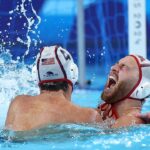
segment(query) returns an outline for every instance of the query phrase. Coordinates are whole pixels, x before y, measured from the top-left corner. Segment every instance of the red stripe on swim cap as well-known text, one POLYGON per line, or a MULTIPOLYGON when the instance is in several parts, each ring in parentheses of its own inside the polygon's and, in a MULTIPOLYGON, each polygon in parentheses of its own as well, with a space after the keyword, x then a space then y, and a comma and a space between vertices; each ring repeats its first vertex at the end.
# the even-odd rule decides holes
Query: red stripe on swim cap
POLYGON ((73 88, 73 84, 70 80, 66 79, 61 78, 63 79, 59 79, 49 80, 42 80, 41 83, 40 81, 38 85, 40 86, 41 85, 44 83, 55 82, 60 82, 64 81, 71 85, 73 88))
POLYGON ((37 68, 39 81, 41 81, 40 77, 39 66, 41 55, 44 49, 45 48, 41 48, 40 51, 40 55, 37 61, 37 68))
POLYGON ((142 78, 142 74, 141 63, 140 65, 139 61, 136 56, 132 55, 128 55, 132 57, 136 60, 138 66, 139 72, 139 79, 136 84, 133 88, 128 95, 128 98, 138 86, 140 83, 142 78))
POLYGON ((64 68, 58 56, 57 51, 59 47, 60 46, 56 46, 55 48, 55 52, 56 58, 61 69, 65 79, 67 79, 67 76, 64 68))

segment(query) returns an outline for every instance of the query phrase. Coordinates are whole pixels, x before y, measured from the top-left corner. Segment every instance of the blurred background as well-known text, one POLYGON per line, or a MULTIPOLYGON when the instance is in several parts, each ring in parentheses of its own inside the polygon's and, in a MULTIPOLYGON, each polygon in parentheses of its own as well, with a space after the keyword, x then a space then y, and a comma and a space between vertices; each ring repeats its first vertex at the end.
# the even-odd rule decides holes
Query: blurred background
POLYGON ((56 45, 60 45, 69 50, 79 67, 80 75, 80 83, 81 87, 86 87, 85 83, 90 80, 92 85, 88 86, 92 89, 98 89, 103 87, 109 70, 112 64, 113 64, 126 55, 134 52, 140 54, 145 55, 150 58, 150 0, 0 0, 0 51, 2 56, 6 52, 11 54, 13 60, 23 61, 27 64, 31 64, 35 61, 35 57, 42 46, 56 45), (139 46, 140 40, 144 40, 141 45, 140 52, 134 47, 139 46), (129 19, 133 20, 132 17, 136 20, 129 25, 129 19), (138 38, 135 43, 132 44, 134 37, 138 38), (134 35, 129 38, 130 33, 134 35), (133 49, 134 50, 130 52, 129 49, 133 49))

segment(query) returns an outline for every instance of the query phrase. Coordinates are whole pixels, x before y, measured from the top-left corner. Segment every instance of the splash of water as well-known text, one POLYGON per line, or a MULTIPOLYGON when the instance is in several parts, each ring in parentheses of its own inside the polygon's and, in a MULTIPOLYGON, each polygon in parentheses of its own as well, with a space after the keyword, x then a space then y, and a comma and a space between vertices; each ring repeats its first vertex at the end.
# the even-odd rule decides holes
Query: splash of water
POLYGON ((36 82, 31 72, 32 65, 28 66, 21 62, 19 62, 19 56, 17 60, 13 60, 10 52, 8 49, 4 49, 4 47, 0 46, 0 51, 4 51, 0 53, 0 119, 1 117, 0 126, 0 130, 2 126, 3 127, 8 109, 9 104, 12 99, 17 95, 28 94, 33 95, 37 95, 39 92, 39 90, 36 82))
MULTIPOLYGON (((32 66, 27 66, 23 63, 19 63, 20 56, 19 58, 18 56, 16 61, 12 60, 12 56, 9 50, 4 47, 4 39, 3 41, 3 45, 1 45, 0 46, 0 84, 0 103, 13 99, 16 95, 21 94, 27 94, 29 89, 30 92, 32 92, 30 90, 35 90, 35 93, 37 93, 37 88, 30 88, 36 85, 32 83, 33 81, 31 74, 31 70, 32 66)), ((8 12, 14 16, 19 14, 21 19, 23 16, 26 20, 26 24, 23 25, 27 27, 26 37, 27 39, 26 41, 18 36, 17 41, 26 45, 27 47, 27 51, 26 49, 24 56, 23 54, 23 58, 27 55, 28 55, 30 48, 32 40, 30 35, 31 33, 37 35, 39 41, 39 32, 35 30, 37 30, 39 25, 41 21, 41 19, 37 14, 32 4, 32 0, 22 0, 20 1, 22 2, 17 4, 15 9, 8 12), (30 14, 32 14, 32 16, 30 15, 29 17, 28 13, 29 13, 27 9, 26 10, 27 5, 29 5, 31 9, 30 10, 30 14)), ((11 26, 11 22, 7 22, 7 26, 11 26)), ((13 20, 12 16, 11 18, 10 16, 10 21, 13 20)), ((34 40, 36 43, 37 45, 37 40, 34 40)), ((4 32, 0 32, 1 34, 4 32)), ((6 32, 8 32, 7 29, 6 32)))
POLYGON ((34 95, 38 93, 38 87, 36 83, 35 79, 31 73, 31 72, 33 65, 26 65, 22 63, 17 60, 16 61, 12 60, 12 56, 8 50, 0 54, 0 92, 0 103, 7 101, 9 101, 15 97, 16 95, 25 94, 29 94, 34 95))
POLYGON ((38 27, 41 22, 41 18, 37 15, 36 11, 33 6, 32 4, 32 0, 22 0, 20 5, 19 3, 14 10, 8 12, 11 14, 12 14, 16 13, 20 15, 20 18, 24 17, 26 19, 26 23, 24 23, 24 27, 27 27, 26 36, 26 41, 20 37, 17 37, 17 41, 27 46, 27 50, 25 52, 23 56, 23 60, 25 56, 29 54, 31 44, 34 43, 34 47, 35 45, 36 47, 38 42, 41 43, 41 41, 39 37, 40 31, 37 31, 38 27), (33 39, 32 41, 31 36, 33 34, 37 37, 37 41, 36 39, 33 39), (26 9, 26 8, 29 4, 30 6, 31 10, 26 9), (32 13, 32 16, 28 15, 29 14, 29 10, 31 15, 32 13), (25 3, 28 2, 28 4, 25 3))

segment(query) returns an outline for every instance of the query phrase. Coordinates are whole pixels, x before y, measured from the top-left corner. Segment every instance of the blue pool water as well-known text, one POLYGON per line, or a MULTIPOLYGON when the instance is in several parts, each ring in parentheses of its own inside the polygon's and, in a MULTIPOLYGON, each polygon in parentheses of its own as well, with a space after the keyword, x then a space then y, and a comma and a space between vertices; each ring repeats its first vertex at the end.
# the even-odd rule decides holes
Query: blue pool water
MULTIPOLYGON (((34 130, 31 132, 20 133, 10 132, 3 130, 3 127, 5 119, 6 111, 9 105, 9 102, 17 95, 24 94, 28 94, 35 95, 39 93, 36 82, 34 80, 31 71, 32 66, 26 66, 25 64, 17 62, 12 60, 9 53, 2 53, 0 56, 0 119, 0 127, 1 131, 0 138, 0 150, 24 150, 28 149, 37 150, 52 150, 50 149, 71 150, 87 149, 91 150, 116 149, 120 150, 129 149, 141 149, 150 149, 150 125, 142 125, 133 127, 111 130, 113 129, 108 129, 106 125, 102 125, 76 124, 71 124, 53 125, 49 126, 45 129, 34 130), (15 137, 15 141, 10 140, 13 137, 15 137), (43 135, 39 136, 40 133, 43 133, 43 135), (19 134, 25 134, 23 136, 19 134)), ((83 107, 89 107, 96 108, 100 100, 100 90, 84 89, 78 89, 78 88, 74 90, 72 98, 73 102, 83 107)), ((144 106, 142 111, 146 112, 150 110, 150 103, 148 100, 144 106)), ((94 75, 94 84, 101 82, 104 82, 98 75, 94 75)))

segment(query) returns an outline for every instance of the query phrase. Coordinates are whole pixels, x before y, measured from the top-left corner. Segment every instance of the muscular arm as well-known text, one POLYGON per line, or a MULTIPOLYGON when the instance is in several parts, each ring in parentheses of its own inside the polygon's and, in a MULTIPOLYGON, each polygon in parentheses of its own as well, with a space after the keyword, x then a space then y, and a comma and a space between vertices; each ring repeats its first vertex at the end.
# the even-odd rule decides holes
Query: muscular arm
POLYGON ((83 108, 73 105, 71 108, 71 117, 70 115, 71 119, 72 119, 76 122, 83 123, 98 123, 102 122, 102 118, 101 117, 97 111, 91 108, 83 108))

